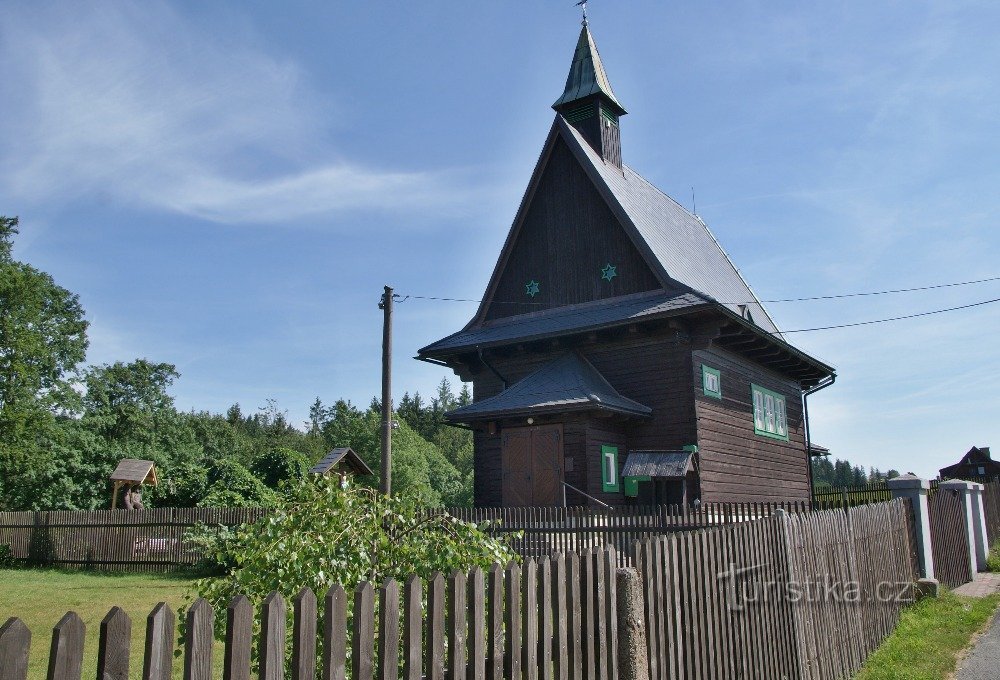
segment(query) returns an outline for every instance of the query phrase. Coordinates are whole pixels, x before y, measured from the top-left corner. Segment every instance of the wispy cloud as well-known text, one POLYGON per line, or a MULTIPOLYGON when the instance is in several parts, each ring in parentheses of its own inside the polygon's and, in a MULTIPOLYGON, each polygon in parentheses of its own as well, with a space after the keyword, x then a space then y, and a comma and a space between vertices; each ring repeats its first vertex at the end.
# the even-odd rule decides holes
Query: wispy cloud
POLYGON ((397 210, 427 207, 448 211, 469 198, 455 189, 456 174, 380 168, 339 156, 324 121, 332 108, 309 89, 308 76, 295 63, 260 50, 252 32, 237 26, 225 36, 210 34, 157 1, 137 3, 61 3, 57 8, 32 4, 0 12, 0 90, 6 103, 0 122, 0 190, 12 200, 50 204, 89 195, 224 222, 262 222, 357 209, 397 210))

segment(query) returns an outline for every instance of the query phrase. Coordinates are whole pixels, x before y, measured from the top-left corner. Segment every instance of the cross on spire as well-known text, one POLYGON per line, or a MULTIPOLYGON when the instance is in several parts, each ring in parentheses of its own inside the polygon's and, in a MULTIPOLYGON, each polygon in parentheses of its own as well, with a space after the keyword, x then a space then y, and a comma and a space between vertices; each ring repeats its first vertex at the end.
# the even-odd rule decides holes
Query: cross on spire
POLYGON ((588 0, 580 0, 574 4, 582 8, 582 26, 588 26, 587 5, 588 0))

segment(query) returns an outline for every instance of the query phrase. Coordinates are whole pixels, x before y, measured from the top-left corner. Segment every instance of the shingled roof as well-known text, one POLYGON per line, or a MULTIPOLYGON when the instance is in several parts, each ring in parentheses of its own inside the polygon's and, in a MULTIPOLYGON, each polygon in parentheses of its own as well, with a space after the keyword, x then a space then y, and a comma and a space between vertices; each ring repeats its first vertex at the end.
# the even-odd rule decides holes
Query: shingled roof
POLYGON ((579 133, 558 115, 553 126, 565 141, 632 238, 649 265, 665 285, 678 284, 721 304, 747 319, 744 309, 749 310, 752 322, 769 333, 781 333, 776 325, 705 223, 626 165, 620 169, 603 161, 579 133))
POLYGON ((627 415, 645 417, 651 414, 651 408, 626 397, 617 392, 591 363, 579 353, 570 352, 550 362, 497 395, 446 413, 446 418, 454 422, 465 422, 489 418, 517 416, 556 411, 562 413, 575 410, 600 410, 627 415))
POLYGON ((562 307, 490 321, 482 325, 471 325, 420 350, 420 355, 440 356, 519 341, 528 341, 617 326, 629 322, 672 316, 699 306, 710 305, 707 299, 692 293, 656 291, 562 307))

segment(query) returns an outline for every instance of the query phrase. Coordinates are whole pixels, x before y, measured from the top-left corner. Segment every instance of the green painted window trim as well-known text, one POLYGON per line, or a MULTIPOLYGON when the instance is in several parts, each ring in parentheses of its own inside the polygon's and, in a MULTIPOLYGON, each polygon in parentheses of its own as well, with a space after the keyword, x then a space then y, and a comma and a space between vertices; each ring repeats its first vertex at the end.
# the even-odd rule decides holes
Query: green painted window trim
POLYGON ((754 425, 754 431, 757 435, 782 441, 789 441, 787 418, 787 401, 785 396, 752 383, 751 388, 751 398, 752 414, 754 425), (774 431, 767 429, 767 416, 766 401, 769 396, 773 401, 774 431), (758 393, 760 397, 760 421, 758 417, 758 393), (782 423, 784 428, 784 434, 779 433, 782 423), (763 423, 763 428, 757 423, 763 423))
POLYGON ((703 393, 707 396, 722 400, 721 375, 720 370, 712 368, 702 363, 702 371, 703 393), (718 387, 717 390, 710 389, 708 376, 714 376, 718 387))
POLYGON ((621 482, 619 474, 618 457, 618 447, 609 445, 601 445, 601 452, 602 490, 605 492, 621 492, 621 482), (614 478, 609 481, 608 470, 608 454, 613 454, 613 460, 614 478))

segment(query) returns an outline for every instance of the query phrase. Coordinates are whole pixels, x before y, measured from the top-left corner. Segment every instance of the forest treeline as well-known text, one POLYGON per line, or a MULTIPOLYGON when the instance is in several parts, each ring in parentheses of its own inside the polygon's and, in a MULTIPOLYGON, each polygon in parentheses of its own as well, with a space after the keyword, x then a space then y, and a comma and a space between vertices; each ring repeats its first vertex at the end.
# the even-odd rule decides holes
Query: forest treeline
POLYGON ((869 484, 876 484, 900 475, 899 471, 892 469, 883 472, 874 467, 866 471, 863 466, 850 464, 850 461, 837 459, 832 463, 828 457, 812 458, 813 487, 817 492, 830 488, 838 488, 848 486, 861 486, 869 484))
MULTIPOLYGON (((350 445, 375 471, 380 467, 380 406, 377 400, 362 408, 340 399, 327 406, 318 397, 309 409, 309 421, 296 428, 273 400, 246 411, 236 403, 225 414, 177 410, 169 389, 180 376, 173 364, 138 358, 102 365, 84 365, 88 343, 84 310, 77 295, 57 284, 51 276, 13 258, 12 247, 18 226, 17 218, 0 217, 0 510, 51 509, 96 509, 110 507, 110 473, 122 458, 150 459, 157 464, 159 486, 143 489, 144 504, 154 507, 269 506, 281 482, 300 477, 331 448, 350 445)), ((446 378, 430 401, 407 393, 397 406, 393 434, 393 489, 411 492, 427 505, 466 505, 472 502, 472 433, 446 425, 442 414, 471 400, 465 385, 456 396, 446 378)), ((358 483, 377 486, 375 477, 358 479, 358 483)))

